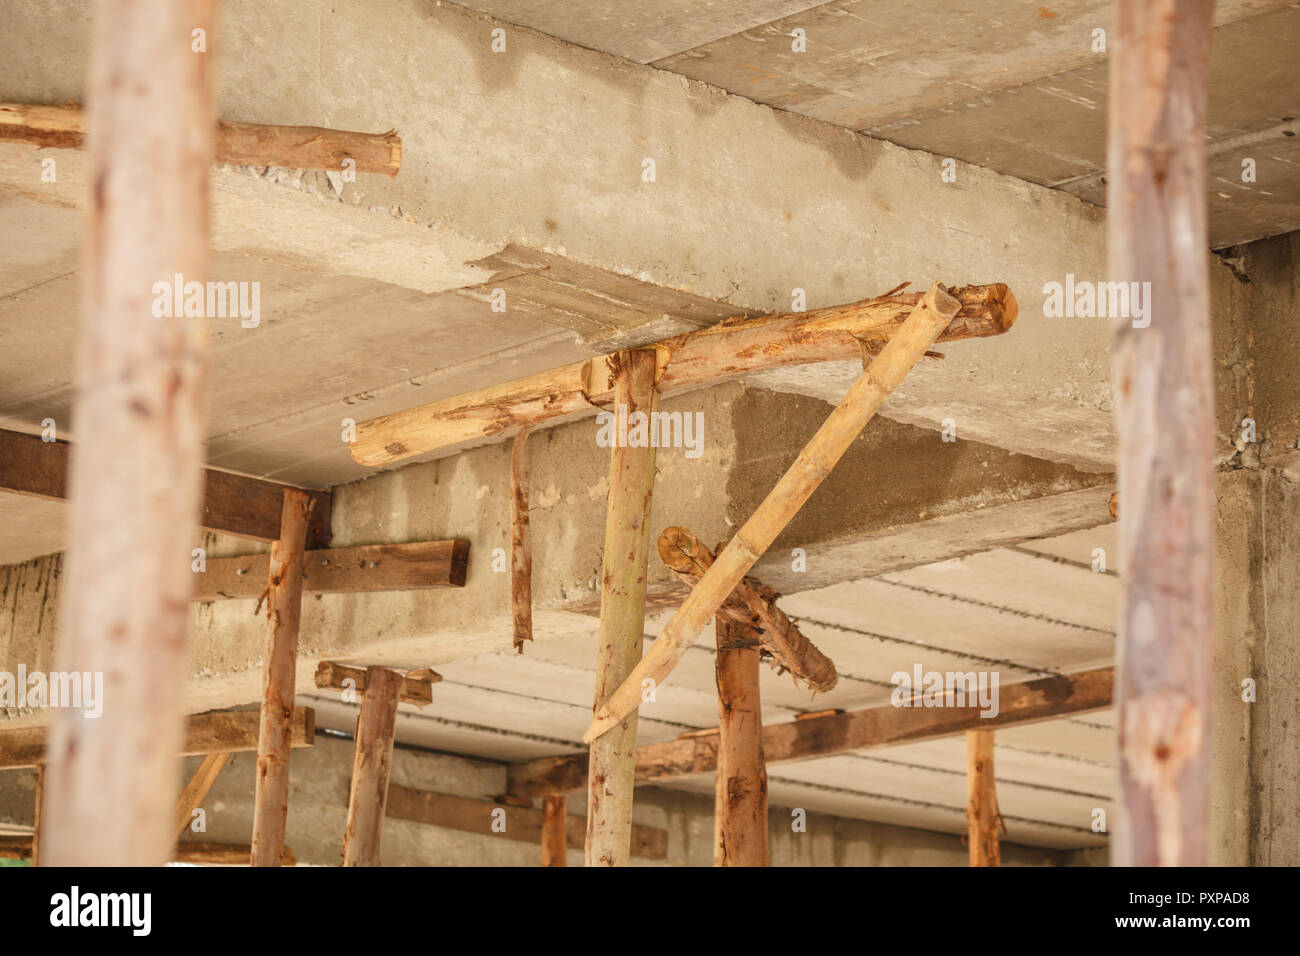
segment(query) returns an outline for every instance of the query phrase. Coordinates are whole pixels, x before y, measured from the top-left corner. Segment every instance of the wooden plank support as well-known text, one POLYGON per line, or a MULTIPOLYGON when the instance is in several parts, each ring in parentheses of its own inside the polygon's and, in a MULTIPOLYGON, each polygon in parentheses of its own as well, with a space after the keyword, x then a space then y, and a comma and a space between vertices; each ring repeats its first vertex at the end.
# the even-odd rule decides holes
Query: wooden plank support
MULTIPOLYGON (((227 472, 205 469, 199 525, 207 530, 268 542, 278 538, 283 494, 290 486, 227 472)), ((50 499, 67 499, 69 453, 74 446, 64 441, 45 442, 38 436, 0 429, 0 490, 50 499)), ((309 541, 310 548, 326 548, 330 540, 330 492, 300 489, 314 498, 309 541)))
MULTIPOLYGON (((1000 686, 998 716, 984 718, 977 707, 901 708, 888 704, 847 713, 835 712, 763 727, 763 746, 765 764, 802 760, 957 735, 973 729, 999 729, 1108 708, 1112 703, 1112 667, 1000 686)), ((636 783, 645 783, 716 771, 719 734, 716 728, 692 733, 676 740, 641 746, 636 753, 636 783)), ((507 791, 518 798, 536 798, 547 794, 577 792, 586 785, 587 754, 577 753, 535 759, 510 765, 507 791)))
MULTIPOLYGON (((310 550, 304 553, 302 588, 304 594, 365 592, 407 590, 441 587, 464 587, 467 575, 469 542, 462 539, 363 546, 345 548, 310 550)), ((255 599, 264 596, 269 569, 270 555, 259 554, 234 557, 207 559, 205 572, 195 575, 195 591, 191 600, 255 599)))
MULTIPOLYGON (((368 686, 370 668, 327 661, 323 661, 318 664, 314 679, 317 688, 350 689, 363 694, 368 686)), ((399 701, 422 707, 432 702, 432 685, 442 680, 441 675, 430 669, 424 668, 398 674, 397 696, 399 701)))
MULTIPOLYGON (((541 831, 541 866, 546 867, 567 867, 567 849, 568 845, 567 830, 567 796, 563 794, 545 796, 543 800, 541 831)), ((585 839, 585 827, 581 838, 585 839)))
POLYGON ((288 808, 291 723, 294 706, 297 650, 299 631, 304 554, 308 520, 313 503, 312 497, 295 490, 284 491, 279 540, 273 543, 268 565, 267 634, 263 666, 263 696, 261 708, 251 855, 252 866, 278 866, 280 861, 288 808))
MULTIPOLYGON (((544 840, 545 811, 501 801, 482 800, 416 789, 390 783, 387 812, 389 816, 441 827, 538 845, 544 840), (494 826, 494 810, 504 810, 504 830, 494 826)), ((631 853, 633 857, 650 860, 667 859, 667 830, 634 824, 631 831, 631 853)), ((585 848, 586 822, 581 816, 561 816, 566 847, 578 850, 585 848)))
MULTIPOLYGON (((816 692, 827 692, 836 685, 838 678, 833 662, 804 637, 777 605, 779 594, 756 579, 746 575, 718 610, 718 619, 735 623, 755 631, 762 656, 769 658, 782 670, 790 672, 796 681, 802 681, 816 692)), ((685 584, 693 588, 715 560, 713 552, 696 536, 684 528, 673 526, 661 533, 657 546, 661 558, 685 584)))
POLYGON ((1205 152, 1208 65, 1214 3, 1210 0, 1118 0, 1110 59, 1108 127, 1108 279, 1145 290, 1146 318, 1117 320, 1112 355, 1112 380, 1117 430, 1121 582, 1117 690, 1118 816, 1111 843, 1114 865, 1204 866, 1208 863, 1215 526, 1215 467, 1214 360, 1210 327, 1205 152))
POLYGON ((527 440, 532 428, 526 426, 520 430, 513 441, 510 463, 510 506, 513 645, 517 653, 522 654, 524 643, 533 641, 532 622, 532 568, 529 515, 529 465, 527 455, 527 440))
MULTIPOLYGON (((631 673, 640 657, 644 636, 645 601, 655 454, 655 447, 625 447, 616 442, 612 448, 603 557, 601 605, 593 712, 601 712, 613 690, 631 673)), ((586 865, 619 866, 629 863, 636 745, 637 714, 634 706, 615 724, 605 739, 590 741, 586 865)), ((614 361, 616 373, 615 404, 625 407, 629 420, 635 414, 652 415, 659 403, 655 385, 656 354, 652 349, 621 352, 614 361)))
POLYGON ((397 708, 404 681, 402 674, 384 667, 369 667, 366 672, 366 682, 355 734, 354 756, 343 850, 345 867, 380 866, 383 822, 388 795, 397 708))
MULTIPOLYGON (((259 711, 242 710, 210 713, 188 717, 184 741, 178 755, 189 756, 228 751, 255 751, 258 746, 259 711)), ((46 758, 47 727, 26 727, 15 729, 0 730, 0 770, 36 767, 46 758)), ((291 744, 294 748, 314 745, 314 711, 310 708, 295 708, 291 724, 291 744)))
POLYGON ((962 305, 936 282, 912 309, 911 313, 872 361, 761 504, 730 541, 665 626, 646 655, 599 710, 582 738, 589 743, 609 731, 638 706, 643 681, 662 682, 710 619, 824 479, 894 389, 952 321, 962 305))
POLYGON ((994 763, 994 733, 990 730, 971 730, 966 732, 968 800, 967 813, 967 837, 970 867, 1000 867, 1000 844, 999 833, 1001 821, 996 798, 994 763))
POLYGON ((73 422, 84 437, 71 463, 71 506, 56 669, 102 674, 109 696, 98 720, 64 708, 54 718, 46 777, 46 810, 41 855, 50 866, 161 865, 171 851, 170 816, 178 785, 175 763, 183 732, 190 552, 201 501, 203 447, 206 436, 205 381, 208 330, 202 318, 156 318, 149 309, 149 290, 159 281, 178 274, 203 282, 209 259, 209 179, 213 156, 212 55, 195 56, 187 40, 196 27, 211 31, 210 4, 141 4, 117 0, 97 0, 92 15, 89 76, 89 204, 73 422))
MULTIPOLYGON (((395 131, 373 134, 306 126, 269 125, 219 121, 216 130, 214 148, 216 162, 240 165, 274 166, 342 171, 344 159, 352 158, 356 172, 370 172, 395 177, 400 169, 402 156, 401 141, 395 131)), ((28 143, 40 148, 85 149, 86 118, 83 108, 74 105, 51 106, 10 103, 0 103, 0 141, 28 143)))
POLYGON ((767 778, 763 750, 759 681, 760 642, 755 630, 720 615, 715 620, 717 650, 715 666, 719 711, 714 861, 717 866, 769 866, 767 778))
POLYGON ((175 837, 178 841, 191 825, 194 811, 199 808, 218 776, 229 760, 231 753, 227 751, 207 754, 181 793, 178 799, 173 819, 175 837))
MULTIPOLYGON (((661 396, 775 367, 860 358, 864 344, 877 349, 893 337, 923 296, 917 293, 887 295, 821 310, 728 320, 707 329, 694 331, 647 346, 658 354, 657 383, 661 396)), ((362 422, 357 427, 356 441, 349 446, 354 461, 378 467, 462 442, 477 440, 562 416, 590 412, 615 400, 615 357, 605 355, 362 422)), ((938 337, 939 342, 1001 334, 1014 324, 1018 304, 1006 286, 1001 283, 950 289, 960 305, 938 337)))

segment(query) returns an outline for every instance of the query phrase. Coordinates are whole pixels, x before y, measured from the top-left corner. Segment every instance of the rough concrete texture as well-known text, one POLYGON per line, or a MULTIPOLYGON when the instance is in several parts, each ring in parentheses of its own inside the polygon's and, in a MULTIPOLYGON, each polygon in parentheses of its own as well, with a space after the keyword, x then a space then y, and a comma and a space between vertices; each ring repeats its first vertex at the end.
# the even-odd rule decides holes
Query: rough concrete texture
MULTIPOLYGON (((813 498, 793 531, 758 569, 778 587, 799 591, 1104 522, 1109 478, 967 442, 946 443, 934 432, 880 420, 864 431, 832 477, 829 490, 813 498), (787 552, 795 546, 806 550, 807 571, 795 573, 787 552), (903 481, 922 482, 926 493, 919 498, 900 489, 903 481), (845 498, 864 488, 876 489, 846 509, 845 498)), ((299 690, 310 691, 316 661, 329 658, 408 667, 432 666, 508 647, 511 624, 508 568, 508 445, 491 445, 335 488, 332 516, 335 547, 460 537, 471 540, 469 575, 465 588, 309 596, 304 601, 298 672, 299 690)), ((728 537, 799 449, 828 406, 796 395, 754 394, 735 383, 668 399, 662 409, 702 415, 701 457, 687 459, 685 448, 660 449, 651 528, 682 524, 712 543, 728 537), (765 434, 751 425, 757 415, 775 426, 765 434)), ((594 418, 539 431, 530 439, 536 635, 540 641, 591 636, 597 606, 609 451, 597 445, 594 418)), ((258 700, 265 622, 250 599, 194 604, 190 630, 193 665, 187 703, 193 712, 258 700)), ((58 557, 5 567, 0 647, 12 663, 43 661, 54 640, 58 557)), ((681 595, 680 586, 656 560, 650 568, 654 603, 674 603, 681 595)), ((210 534, 203 541, 212 556, 257 550, 210 534)), ((23 722, 43 719, 26 713, 12 716, 23 722)))
MULTIPOLYGON (((964 865, 968 853, 958 836, 809 813, 806 833, 792 831, 790 808, 773 806, 769 818, 773 866, 881 866, 964 865)), ((302 865, 338 865, 341 861, 352 756, 352 741, 320 736, 315 747, 293 751, 286 842, 302 865)), ((382 853, 383 865, 536 866, 541 859, 538 845, 509 838, 509 834, 479 834, 390 817, 385 820, 382 853)), ((713 806, 710 797, 650 787, 638 789, 633 822, 667 830, 668 857, 660 862, 634 858, 633 865, 712 865, 713 806)), ((505 765, 400 747, 393 752, 392 783, 486 801, 496 800, 505 787, 505 765)), ((187 835, 187 839, 246 844, 251 830, 255 753, 234 754, 201 806, 206 812, 206 833, 187 835)), ((34 771, 0 771, 0 829, 21 832, 32 825, 34 771)), ((1004 863, 1011 865, 1070 865, 1081 859, 1075 854, 1004 844, 1004 863)), ((585 798, 576 795, 569 800, 570 815, 585 815, 585 798)), ((582 851, 569 849, 567 865, 582 866, 582 851)), ((186 779, 198 765, 199 757, 184 761, 186 779)))
MULTIPOLYGON (((220 113, 228 119, 374 130, 396 127, 403 137, 403 170, 394 181, 369 175, 322 199, 254 172, 217 175, 217 247, 317 271, 342 271, 420 290, 478 284, 489 276, 472 262, 513 244, 754 312, 789 309, 794 288, 804 289, 810 309, 880 293, 900 283, 1006 281, 1020 299, 1020 322, 1009 337, 954 345, 941 372, 892 401, 890 409, 938 424, 935 409, 972 424, 967 434, 1012 449, 1108 471, 1110 454, 1105 321, 1078 322, 1063 336, 1059 322, 1042 317, 1043 285, 1069 274, 1103 277, 1103 220, 1100 211, 1065 194, 960 164, 956 182, 943 182, 940 159, 760 105, 683 77, 568 45, 519 27, 507 28, 507 52, 491 52, 492 20, 457 8, 400 0, 367 3, 302 0, 270 6, 240 0, 223 8, 220 113), (655 160, 655 181, 641 181, 644 159, 655 160), (283 43, 285 36, 314 36, 314 43, 283 43), (334 226, 351 238, 339 246, 334 226)), ((0 45, 7 68, 0 98, 56 103, 81 97, 86 50, 83 18, 63 4, 22 3, 0 45)), ((0 149, 0 187, 41 201, 66 202, 39 188, 37 156, 24 146, 0 149)), ((387 387, 396 407, 437 398, 415 375, 356 381, 348 394, 387 387)), ((321 421, 337 422, 337 394, 315 396, 321 421)), ((73 158, 57 189, 83 193, 73 158)), ((365 347, 364 325, 350 348, 365 347)))

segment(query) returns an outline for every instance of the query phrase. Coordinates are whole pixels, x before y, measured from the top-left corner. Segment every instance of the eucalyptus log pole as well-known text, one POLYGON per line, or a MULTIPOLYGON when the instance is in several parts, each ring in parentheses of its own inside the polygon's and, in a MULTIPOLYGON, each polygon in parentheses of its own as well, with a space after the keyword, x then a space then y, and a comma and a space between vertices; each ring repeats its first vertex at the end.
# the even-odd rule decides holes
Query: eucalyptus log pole
POLYGON ((865 370, 761 504, 721 552, 667 624, 647 654, 599 710, 583 737, 587 742, 597 739, 637 707, 643 680, 663 681, 693 640, 824 479, 886 399, 949 324, 961 305, 936 282, 865 370))
POLYGON ((717 653, 715 663, 719 710, 719 730, 715 820, 715 866, 769 866, 767 796, 767 779, 762 746, 762 728, 759 689, 759 641, 752 630, 720 615, 715 619, 717 653))
POLYGON ((45 773, 44 764, 37 764, 35 774, 34 813, 33 828, 31 848, 31 865, 38 868, 41 864, 41 858, 40 847, 43 823, 44 785, 44 779, 45 773))
POLYGON ((1109 281, 1146 283, 1146 318, 1117 321, 1111 366, 1118 442, 1119 548, 1122 586, 1116 685, 1119 783, 1118 816, 1111 847, 1115 865, 1198 866, 1208 862, 1215 511, 1213 361, 1209 314, 1205 134, 1212 0, 1118 0, 1111 57, 1108 162, 1109 281))
POLYGON ((1000 852, 999 831, 1001 820, 997 806, 994 767, 994 732, 990 730, 966 731, 968 800, 967 813, 967 831, 970 867, 1000 867, 1000 852))
MULTIPOLYGON (((395 177, 400 169, 402 154, 400 138, 392 130, 381 135, 304 126, 267 125, 220 121, 216 129, 214 157, 217 162, 240 165, 275 166, 342 171, 345 160, 351 159, 357 172, 373 172, 395 177)), ((86 115, 80 107, 0 103, 0 141, 27 143, 42 148, 82 149, 85 143, 86 115)))
POLYGON ((71 505, 56 668, 64 672, 102 673, 106 697, 101 718, 86 720, 78 710, 59 709, 50 737, 46 785, 47 812, 42 857, 51 866, 162 865, 172 850, 171 813, 178 786, 177 756, 183 736, 188 603, 194 585, 190 554, 200 512, 205 428, 206 320, 186 317, 160 318, 151 313, 152 289, 158 282, 204 281, 208 269, 209 213, 208 183, 213 156, 212 54, 193 54, 189 40, 195 27, 211 31, 210 4, 98 0, 94 6, 88 91, 89 210, 73 426, 80 439, 71 457, 71 505))
POLYGON ((546 867, 565 867, 568 841, 567 834, 567 797, 561 794, 548 796, 543 799, 541 849, 541 866, 546 867))
POLYGON ((176 840, 180 840, 192 824, 194 811, 198 809, 231 756, 231 751, 207 754, 203 759, 178 799, 173 819, 173 828, 176 840))
POLYGON ((529 517, 529 466, 527 454, 527 443, 531 428, 526 426, 516 436, 512 446, 510 462, 510 503, 513 645, 517 653, 523 653, 524 641, 532 641, 532 566, 529 517))
MULTIPOLYGON (((650 539, 650 520, 655 458, 655 447, 623 447, 616 439, 611 454, 603 559, 601 609, 594 708, 597 713, 607 703, 609 694, 627 678, 640 658, 644 634, 645 592, 650 539)), ((629 863, 636 750, 637 713, 635 703, 605 737, 590 743, 589 762, 586 864, 611 866, 629 863)), ((657 409, 658 397, 655 387, 656 357, 653 350, 635 350, 615 355, 615 406, 625 406, 628 419, 636 413, 650 414, 657 409)))
POLYGON ((260 719, 251 858, 252 866, 280 866, 288 806, 290 757, 292 742, 297 653, 306 534, 313 500, 306 492, 289 489, 284 492, 280 538, 272 544, 269 565, 267 637, 263 665, 263 696, 260 719))
POLYGON ((344 867, 379 866, 382 834, 394 742, 395 722, 403 676, 385 667, 369 667, 355 734, 355 742, 347 821, 344 839, 344 867))

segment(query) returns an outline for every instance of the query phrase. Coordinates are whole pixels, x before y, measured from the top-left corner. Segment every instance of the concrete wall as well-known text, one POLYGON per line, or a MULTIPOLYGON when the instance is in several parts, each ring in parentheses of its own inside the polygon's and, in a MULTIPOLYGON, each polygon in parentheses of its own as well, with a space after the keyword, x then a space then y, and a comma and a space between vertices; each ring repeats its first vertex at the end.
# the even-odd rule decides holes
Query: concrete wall
MULTIPOLYGON (((958 836, 808 813, 806 833, 791 832, 789 808, 773 808, 770 813, 772 862, 776 866, 856 866, 967 865, 967 852, 958 836)), ((295 750, 291 762, 291 787, 286 842, 302 864, 333 866, 341 862, 352 755, 352 740, 319 736, 315 747, 295 750)), ((382 857, 384 865, 538 866, 541 851, 535 843, 514 840, 503 834, 482 835, 389 817, 385 824, 382 857)), ((713 801, 699 794, 656 788, 637 790, 634 822, 668 830, 668 856, 657 865, 712 865, 713 801)), ((489 801, 504 790, 507 768, 502 764, 400 747, 394 753, 392 783, 489 801)), ((207 832, 192 838, 224 843, 246 843, 250 837, 256 754, 242 753, 233 756, 202 805, 207 813, 207 832)), ((0 771, 0 824, 31 826, 34 791, 34 771, 0 771)), ((1086 865, 1090 858, 1035 848, 1004 845, 1004 862, 1008 865, 1086 865)), ((585 814, 584 798, 576 796, 569 799, 570 815, 585 814)), ((567 865, 582 866, 582 852, 570 849, 567 865)), ((200 757, 184 761, 187 776, 198 766, 200 757)))

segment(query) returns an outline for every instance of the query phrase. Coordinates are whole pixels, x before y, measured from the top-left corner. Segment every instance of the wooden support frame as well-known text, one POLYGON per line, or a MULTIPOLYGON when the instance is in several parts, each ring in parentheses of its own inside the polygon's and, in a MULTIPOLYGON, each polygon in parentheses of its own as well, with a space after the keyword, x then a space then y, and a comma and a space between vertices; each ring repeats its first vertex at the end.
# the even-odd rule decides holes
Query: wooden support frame
MULTIPOLYGON (((714 326, 649 345, 657 354, 657 385, 661 396, 771 368, 860 357, 864 346, 875 351, 896 335, 902 323, 923 298, 920 293, 890 294, 845 305, 813 311, 728 320, 714 326)), ((615 400, 616 375, 613 355, 591 359, 359 423, 355 442, 348 446, 355 462, 380 467, 410 457, 571 414, 590 413, 615 400)), ((950 289, 959 309, 937 336, 939 342, 1001 334, 1012 326, 1017 316, 1017 301, 1004 284, 993 284, 950 289)))
POLYGON ((314 499, 296 490, 284 491, 279 539, 273 544, 268 565, 268 617, 266 647, 263 666, 263 695, 260 724, 251 855, 252 866, 278 866, 280 861, 288 809, 291 721, 294 705, 297 649, 299 631, 304 554, 308 522, 314 499))
MULTIPOLYGON (((390 783, 386 816, 492 837, 538 845, 551 840, 550 859, 563 859, 562 847, 581 851, 585 843, 586 825, 584 817, 553 815, 547 822, 546 809, 518 805, 507 800, 489 801, 417 789, 390 783), (504 831, 494 828, 494 813, 498 810, 504 811, 504 831)), ((668 833, 665 829, 634 824, 631 831, 631 856, 658 862, 667 858, 668 833)))
POLYGON ((567 850, 568 846, 567 833, 567 796, 563 794, 545 796, 543 800, 541 830, 541 866, 546 867, 567 867, 567 850))
POLYGON ((1122 319, 1115 324, 1112 371, 1117 438, 1120 562, 1123 568, 1117 666, 1118 813, 1111 844, 1112 862, 1120 866, 1203 866, 1209 861, 1209 831, 1215 511, 1214 359, 1210 325, 1205 138, 1213 0, 1118 0, 1111 43, 1108 124, 1108 279, 1146 289, 1146 320, 1122 319))
MULTIPOLYGON (((777 605, 779 594, 756 579, 745 576, 720 607, 717 620, 735 623, 754 632, 761 648, 761 654, 770 658, 782 669, 791 673, 796 681, 802 681, 816 693, 832 690, 838 679, 834 663, 804 637, 777 605)), ((673 525, 661 533, 657 546, 661 558, 685 584, 693 588, 715 560, 713 552, 688 530, 673 525)))
MULTIPOLYGON (((373 134, 305 126, 269 125, 219 121, 216 130, 214 148, 216 163, 343 171, 345 159, 352 159, 356 172, 370 172, 395 177, 401 168, 402 144, 395 131, 373 134)), ((86 122, 85 113, 80 106, 47 106, 0 102, 0 141, 28 143, 40 148, 84 149, 86 122)))
POLYGON ((1001 819, 997 804, 994 765, 994 732, 990 730, 971 730, 966 732, 968 800, 967 811, 967 837, 970 867, 1000 867, 1000 835, 1001 819))
POLYGON ((203 319, 154 317, 148 307, 148 292, 159 280, 179 274, 203 282, 209 259, 209 179, 213 156, 212 55, 194 56, 186 39, 196 27, 211 32, 210 4, 141 4, 98 0, 92 20, 87 122, 92 146, 87 174, 89 208, 73 422, 85 437, 70 465, 71 508, 56 669, 101 674, 111 695, 99 720, 63 708, 54 719, 49 750, 42 856, 52 866, 161 865, 171 850, 170 815, 177 788, 175 757, 183 732, 190 550, 202 492, 207 330, 203 319))
MULTIPOLYGON (((181 757, 221 752, 255 751, 258 747, 259 712, 255 710, 240 710, 209 713, 191 716, 187 721, 184 741, 178 753, 181 757)), ((47 728, 39 727, 0 730, 0 770, 37 767, 46 759, 47 728)), ((297 748, 314 745, 315 717, 313 708, 294 708, 290 726, 291 747, 297 748)))
MULTIPOLYGON (((603 559, 600 626, 593 711, 606 706, 609 694, 629 675, 640 658, 643 641, 651 509, 655 456, 655 447, 627 447, 617 444, 612 448, 603 559)), ((590 742, 586 865, 619 866, 629 863, 635 762, 637 715, 633 706, 604 739, 590 742)), ((614 363, 616 404, 625 407, 628 418, 636 414, 652 415, 659 404, 655 386, 656 354, 652 349, 621 352, 614 363)))
MULTIPOLYGON (((322 661, 318 665, 314 678, 316 688, 350 689, 363 694, 368 686, 371 668, 326 661, 322 661)), ((397 674, 397 699, 421 707, 431 704, 433 684, 442 681, 441 675, 430 669, 424 668, 397 674)))
MULTIPOLYGON (((462 539, 363 546, 345 548, 309 550, 304 554, 302 588, 303 594, 352 593, 465 586, 468 568, 469 542, 462 539)), ((270 558, 267 554, 207 559, 205 572, 195 575, 195 590, 191 600, 258 599, 265 594, 270 558)))
POLYGON ((887 398, 952 321, 962 305, 936 282, 912 309, 911 313, 847 393, 761 504, 738 531, 663 629, 644 658, 601 707, 583 737, 585 743, 598 739, 637 707, 643 681, 663 682, 704 626, 824 479, 887 398))
MULTIPOLYGON (((248 844, 234 844, 199 841, 185 841, 177 844, 169 857, 169 861, 207 865, 241 865, 247 863, 250 852, 248 844)), ((15 859, 32 859, 33 851, 32 836, 0 836, 0 858, 15 859)), ((285 847, 280 862, 281 866, 296 866, 297 859, 291 848, 285 847)))
POLYGON ((173 819, 175 839, 179 840, 192 824, 194 810, 199 808, 218 776, 229 760, 231 753, 226 751, 206 755, 188 783, 183 789, 177 803, 173 819))
POLYGON ((380 866, 383 821, 387 804, 397 708, 404 681, 403 675, 384 667, 366 668, 366 682, 355 734, 354 758, 350 787, 347 821, 343 845, 344 867, 380 866))
MULTIPOLYGON (((206 530, 267 542, 276 540, 279 535, 283 493, 290 486, 213 469, 204 469, 203 495, 198 524, 206 530)), ((38 436, 0 429, 0 490, 60 501, 67 498, 69 455, 74 446, 64 441, 45 442, 38 436)), ((310 526, 309 547, 326 548, 330 541, 330 492, 299 489, 313 498, 314 504, 310 526)))
MULTIPOLYGON (((976 707, 900 708, 888 704, 845 713, 835 712, 763 727, 762 735, 765 764, 802 760, 957 735, 973 729, 986 730, 1000 729, 1108 708, 1112 703, 1113 668, 1109 667, 1000 686, 998 716, 984 718, 976 707)), ((636 751, 636 783, 646 783, 717 770, 718 734, 715 730, 694 732, 676 740, 641 746, 636 751)), ((534 798, 548 794, 580 791, 587 783, 587 754, 577 753, 535 759, 510 765, 507 791, 517 798, 534 798)))
POLYGON ((719 710, 714 861, 717 866, 769 866, 767 778, 763 749, 759 678, 759 639, 753 630, 720 615, 715 620, 717 654, 715 664, 719 710))

